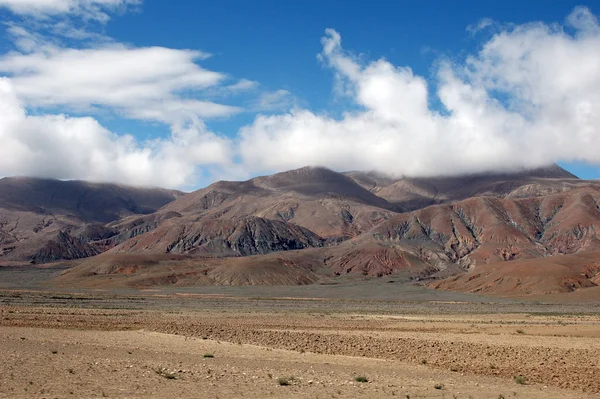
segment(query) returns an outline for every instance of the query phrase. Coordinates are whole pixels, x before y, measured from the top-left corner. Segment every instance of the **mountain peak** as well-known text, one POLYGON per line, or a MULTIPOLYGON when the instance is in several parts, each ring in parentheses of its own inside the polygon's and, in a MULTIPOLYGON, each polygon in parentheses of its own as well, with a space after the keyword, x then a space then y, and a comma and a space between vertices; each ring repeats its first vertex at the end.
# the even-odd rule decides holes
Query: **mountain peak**
POLYGON ((267 176, 258 177, 251 180, 258 186, 268 188, 285 188, 298 185, 318 183, 332 183, 342 181, 347 181, 347 178, 343 175, 325 167, 319 167, 307 166, 301 168, 282 172, 267 176))
POLYGON ((529 177, 548 178, 574 179, 579 179, 579 177, 566 170, 555 163, 544 167, 541 167, 522 172, 529 177))

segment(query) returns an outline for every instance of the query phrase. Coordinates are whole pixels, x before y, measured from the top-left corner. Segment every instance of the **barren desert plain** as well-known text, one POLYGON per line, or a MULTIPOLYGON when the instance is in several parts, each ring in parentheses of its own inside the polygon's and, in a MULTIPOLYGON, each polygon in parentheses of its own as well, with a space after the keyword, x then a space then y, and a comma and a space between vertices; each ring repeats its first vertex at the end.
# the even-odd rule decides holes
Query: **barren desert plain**
POLYGON ((47 283, 60 270, 4 267, 0 298, 0 352, 4 364, 0 377, 0 397, 13 398, 123 397, 248 398, 278 397, 297 398, 561 398, 600 398, 600 304, 563 295, 546 300, 496 298, 432 290, 407 281, 368 279, 334 285, 164 288, 114 291, 65 289, 47 283))

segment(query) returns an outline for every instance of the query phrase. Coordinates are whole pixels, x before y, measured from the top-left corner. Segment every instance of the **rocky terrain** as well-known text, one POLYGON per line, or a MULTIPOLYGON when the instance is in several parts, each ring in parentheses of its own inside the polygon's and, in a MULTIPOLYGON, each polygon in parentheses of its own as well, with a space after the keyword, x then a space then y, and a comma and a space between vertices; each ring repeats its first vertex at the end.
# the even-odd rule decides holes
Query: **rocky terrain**
POLYGON ((582 180, 555 165, 546 168, 509 174, 491 174, 444 178, 395 178, 375 173, 354 172, 340 173, 323 168, 309 167, 239 182, 219 182, 189 194, 86 184, 79 182, 60 182, 64 187, 51 191, 42 185, 6 179, 3 201, 14 219, 15 212, 25 212, 45 228, 21 224, 18 237, 9 221, 3 225, 0 260, 38 263, 85 258, 57 279, 58 284, 92 287, 146 287, 154 285, 272 285, 335 284, 336 279, 392 276, 408 272, 412 279, 435 288, 504 295, 531 295, 565 293, 596 288, 600 276, 595 254, 600 252, 600 183, 582 180), (25 195, 29 199, 18 211, 13 198, 25 195), (60 217, 47 220, 44 211, 60 217))
POLYGON ((183 194, 179 192, 161 189, 134 188, 112 184, 99 184, 80 181, 66 181, 32 178, 1 178, 0 183, 0 263, 45 263, 59 260, 84 258, 101 253, 107 248, 97 242, 115 235, 116 231, 106 224, 130 215, 151 213, 183 194))
POLYGON ((594 305, 581 311, 581 306, 521 304, 387 301, 320 300, 227 298, 218 296, 146 294, 142 296, 118 297, 111 294, 78 295, 13 293, 0 296, 0 354, 4 360, 4 369, 0 376, 0 397, 199 397, 257 397, 474 398, 595 398, 599 393, 600 321, 594 305))

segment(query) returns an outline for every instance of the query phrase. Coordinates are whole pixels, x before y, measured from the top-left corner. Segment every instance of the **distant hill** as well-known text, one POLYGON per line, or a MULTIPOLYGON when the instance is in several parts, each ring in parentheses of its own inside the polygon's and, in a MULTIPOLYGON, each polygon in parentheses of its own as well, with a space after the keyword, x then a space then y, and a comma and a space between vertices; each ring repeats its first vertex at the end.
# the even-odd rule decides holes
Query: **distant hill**
POLYGON ((18 177, 0 179, 0 262, 10 261, 40 263, 66 259, 74 259, 91 256, 102 252, 103 248, 91 244, 91 241, 115 234, 106 224, 134 214, 148 214, 181 196, 182 192, 155 188, 137 188, 111 184, 90 183, 81 181, 64 181, 48 179, 18 177))
POLYGON ((547 167, 513 173, 488 173, 449 177, 409 178, 393 178, 377 172, 349 172, 345 174, 354 180, 364 188, 395 205, 399 211, 409 211, 422 208, 426 206, 464 199, 476 196, 526 196, 543 195, 579 186, 579 178, 554 163, 547 167))
POLYGON ((138 188, 121 185, 80 181, 65 181, 49 179, 18 177, 7 177, 0 179, 0 207, 7 210, 14 211, 65 215, 84 222, 98 222, 107 223, 132 214, 146 214, 151 213, 184 194, 177 191, 158 188, 138 188))

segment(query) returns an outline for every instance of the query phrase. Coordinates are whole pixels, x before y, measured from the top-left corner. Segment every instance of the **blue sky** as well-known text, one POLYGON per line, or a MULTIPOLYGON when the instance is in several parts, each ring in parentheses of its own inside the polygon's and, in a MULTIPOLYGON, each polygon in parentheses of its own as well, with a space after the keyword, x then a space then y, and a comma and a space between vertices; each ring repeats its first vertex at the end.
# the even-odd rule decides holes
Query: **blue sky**
POLYGON ((0 175, 23 174, 62 178, 78 178, 194 189, 218 179, 239 179, 316 163, 338 169, 376 169, 399 175, 433 175, 520 169, 556 161, 582 178, 600 178, 600 142, 597 112, 600 102, 596 96, 600 72, 593 72, 600 35, 595 15, 599 12, 595 2, 501 1, 256 1, 72 0, 26 0, 19 2, 0 0, 0 14, 5 31, 0 40, 0 76, 4 78, 1 101, 10 105, 0 117, 0 135, 8 144, 0 155, 0 175))

